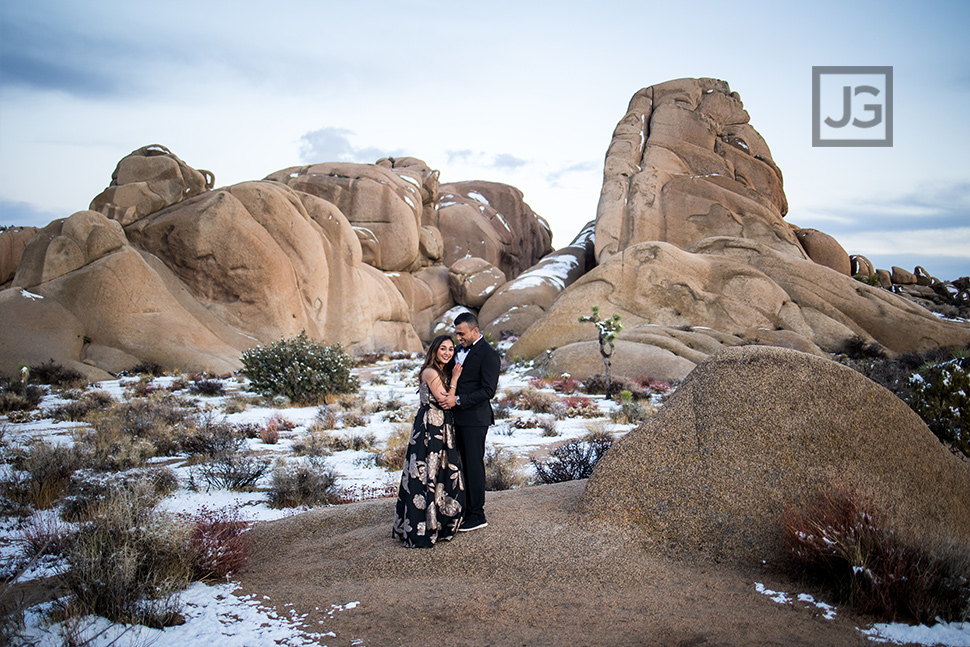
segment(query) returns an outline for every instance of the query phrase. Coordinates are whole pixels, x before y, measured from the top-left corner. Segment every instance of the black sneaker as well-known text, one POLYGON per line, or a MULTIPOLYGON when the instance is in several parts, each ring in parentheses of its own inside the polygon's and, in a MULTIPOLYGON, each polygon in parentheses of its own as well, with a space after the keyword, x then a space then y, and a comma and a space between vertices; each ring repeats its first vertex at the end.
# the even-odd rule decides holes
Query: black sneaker
POLYGON ((471 525, 463 525, 459 528, 459 532, 468 532, 484 528, 488 526, 488 523, 484 521, 471 525))

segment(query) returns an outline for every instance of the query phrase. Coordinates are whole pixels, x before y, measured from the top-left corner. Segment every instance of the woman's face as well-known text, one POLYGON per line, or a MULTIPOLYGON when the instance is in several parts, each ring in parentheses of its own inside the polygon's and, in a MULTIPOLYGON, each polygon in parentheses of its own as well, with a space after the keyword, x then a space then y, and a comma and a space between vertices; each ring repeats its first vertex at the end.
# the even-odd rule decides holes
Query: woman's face
POLYGON ((436 356, 438 361, 442 364, 447 364, 453 358, 455 351, 454 343, 450 340, 444 340, 437 349, 436 356))

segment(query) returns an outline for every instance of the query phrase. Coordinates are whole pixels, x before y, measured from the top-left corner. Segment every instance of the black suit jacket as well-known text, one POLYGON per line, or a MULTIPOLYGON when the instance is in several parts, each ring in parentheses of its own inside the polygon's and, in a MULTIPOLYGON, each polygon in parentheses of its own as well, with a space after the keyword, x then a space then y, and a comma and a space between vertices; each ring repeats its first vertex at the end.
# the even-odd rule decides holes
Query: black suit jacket
POLYGON ((452 410, 456 426, 488 426, 494 423, 494 415, 490 402, 496 393, 501 364, 500 358, 496 350, 483 338, 472 346, 463 363, 463 369, 457 383, 456 394, 461 399, 461 404, 452 410))

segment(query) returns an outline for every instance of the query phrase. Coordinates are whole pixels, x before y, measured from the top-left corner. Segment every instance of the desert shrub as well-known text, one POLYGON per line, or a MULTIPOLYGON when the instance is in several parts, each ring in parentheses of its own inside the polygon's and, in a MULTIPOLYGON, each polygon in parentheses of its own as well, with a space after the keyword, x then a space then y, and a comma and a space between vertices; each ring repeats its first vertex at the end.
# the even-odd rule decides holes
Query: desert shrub
POLYGON ((485 488, 489 491, 506 490, 521 486, 526 479, 518 472, 516 456, 506 448, 490 444, 485 451, 485 488))
MULTIPOLYGON (((311 434, 314 436, 311 441, 314 446, 320 448, 325 448, 327 454, 337 451, 351 450, 362 451, 366 451, 371 450, 376 441, 376 436, 372 433, 357 433, 346 435, 340 435, 316 430, 311 427, 311 434)), ((316 455, 326 455, 323 452, 316 455)))
POLYGON ((244 352, 240 359, 243 365, 241 373, 249 379, 253 389, 264 394, 285 396, 295 403, 307 405, 321 403, 328 394, 353 393, 359 389, 359 382, 351 373, 353 359, 344 353, 339 345, 325 346, 309 339, 304 331, 295 338, 283 339, 267 347, 255 347, 244 352))
POLYGON ((843 341, 839 351, 851 358, 855 359, 878 358, 886 358, 885 349, 877 342, 873 341, 869 341, 861 335, 856 334, 843 341))
POLYGON ((783 526, 786 549, 802 575, 830 589, 844 603, 850 604, 863 613, 874 614, 890 620, 904 619, 927 623, 939 618, 949 621, 961 621, 970 617, 970 553, 952 545, 923 540, 918 544, 905 541, 885 525, 884 517, 861 493, 845 488, 831 488, 799 504, 785 507, 783 526))
POLYGON ((181 449, 190 454, 211 458, 241 451, 246 444, 246 436, 240 427, 206 414, 195 419, 194 424, 186 430, 181 440, 181 449))
POLYGON ((289 431, 295 428, 296 425, 278 412, 269 417, 258 433, 258 437, 266 444, 276 444, 279 440, 282 431, 289 431))
POLYGON ((73 528, 56 517, 48 515, 34 515, 20 527, 19 538, 23 554, 26 558, 33 558, 47 555, 59 557, 65 557, 71 548, 76 532, 73 528))
POLYGON ((254 456, 234 451, 222 453, 213 457, 211 461, 197 466, 192 481, 200 480, 210 487, 241 491, 252 490, 267 471, 270 463, 269 459, 254 456))
POLYGON ((127 398, 146 398, 160 389, 154 382, 152 377, 143 375, 136 380, 127 381, 122 383, 124 387, 127 398))
POLYGON ((598 408, 590 398, 579 395, 572 395, 564 398, 555 404, 551 410, 557 419, 564 419, 581 417, 586 418, 590 418, 599 417, 600 414, 598 408))
POLYGON ((190 391, 197 394, 211 397, 225 395, 225 387, 221 380, 203 378, 192 382, 188 387, 190 391))
MULTIPOLYGON (((66 403, 53 408, 50 412, 51 417, 57 421, 80 421, 85 419, 87 415, 93 412, 107 409, 114 401, 110 394, 103 391, 86 391, 78 393, 66 403)), ((65 395, 73 396, 73 392, 65 395)))
POLYGON ((61 503, 61 516, 68 521, 81 521, 88 520, 108 501, 122 492, 137 495, 145 505, 149 504, 154 505, 179 487, 178 478, 170 468, 164 467, 135 468, 124 472, 100 472, 89 469, 78 470, 72 477, 68 489, 68 494, 61 503))
POLYGON ((563 373, 561 376, 552 378, 543 378, 535 377, 530 379, 529 385, 538 389, 547 388, 551 388, 559 393, 570 394, 574 393, 582 384, 573 378, 567 373, 563 373))
POLYGON ((909 377, 909 389, 904 398, 911 408, 925 421, 927 425, 940 439, 965 455, 970 457, 970 358, 963 357, 922 368, 909 377))
POLYGON ((509 396, 515 403, 515 407, 521 410, 529 410, 535 413, 552 413, 554 405, 557 401, 557 397, 553 394, 536 389, 535 387, 529 386, 522 390, 510 393, 509 396))
POLYGON ((391 470, 403 469, 403 466, 405 453, 409 443, 412 431, 412 426, 405 423, 399 423, 387 440, 384 447, 376 452, 375 465, 391 470))
POLYGON ((349 412, 343 417, 344 426, 349 428, 352 427, 362 427, 367 425, 367 419, 365 415, 357 411, 349 412))
POLYGON ((153 627, 167 626, 181 622, 178 594, 190 582, 192 571, 185 528, 171 517, 156 511, 153 497, 143 497, 140 492, 120 490, 99 506, 91 520, 81 524, 67 557, 68 568, 62 579, 71 598, 70 605, 75 613, 99 615, 115 622, 144 624, 153 627))
POLYGON ((271 482, 268 493, 270 507, 277 508, 297 507, 331 503, 337 495, 336 485, 337 479, 336 473, 328 467, 322 458, 310 457, 301 461, 292 461, 280 460, 273 470, 271 482))
POLYGON ((509 430, 510 430, 508 436, 512 434, 514 429, 536 429, 541 427, 541 420, 536 416, 530 416, 516 416, 509 418, 507 422, 509 430))
POLYGON ((40 365, 32 365, 29 370, 31 380, 41 384, 46 384, 60 389, 81 388, 88 386, 88 380, 79 371, 72 369, 68 369, 50 359, 48 362, 40 365))
POLYGON ((334 436, 313 426, 306 433, 293 440, 292 449, 294 454, 300 456, 328 456, 332 454, 332 448, 331 444, 334 436))
POLYGON ((153 377, 160 377, 166 375, 166 370, 161 365, 156 362, 150 362, 146 361, 138 364, 125 372, 124 373, 128 375, 147 375, 153 377))
POLYGON ((556 427, 556 418, 553 416, 545 416, 539 419, 539 426, 542 431, 542 436, 547 437, 554 437, 560 435, 556 427))
POLYGON ((43 387, 29 384, 23 380, 11 381, 0 375, 0 415, 18 411, 26 411, 36 408, 43 398, 46 392, 43 387))
POLYGON ((613 441, 612 435, 608 433, 590 434, 583 438, 567 442, 554 450, 547 460, 540 462, 534 458, 530 460, 536 472, 538 482, 547 484, 587 478, 591 475, 596 464, 611 446, 613 441))
POLYGON ((237 509, 210 510, 203 508, 197 515, 181 517, 189 529, 189 550, 194 579, 208 581, 224 579, 241 569, 248 559, 248 545, 244 540, 242 534, 251 524, 243 519, 237 509))
POLYGON ((515 400, 507 395, 503 395, 497 399, 493 408, 494 414, 496 419, 506 419, 510 417, 510 411, 515 405, 515 400))
POLYGON ((610 418, 612 422, 619 424, 638 424, 644 422, 654 414, 657 409, 655 405, 642 401, 621 401, 619 408, 610 412, 610 418))
POLYGON ((226 414, 240 413, 248 410, 251 405, 260 406, 263 400, 261 396, 256 396, 237 394, 233 394, 227 398, 222 407, 222 412, 226 414))
POLYGON ((97 469, 106 470, 121 470, 143 466, 148 459, 157 456, 172 455, 182 451, 183 440, 190 427, 195 424, 196 412, 186 403, 171 393, 162 391, 145 398, 136 398, 111 406, 107 410, 88 416, 91 426, 91 430, 78 430, 75 434, 76 440, 88 448, 97 469))
POLYGON ((317 413, 312 424, 314 427, 325 430, 331 430, 335 429, 339 420, 336 412, 331 407, 325 406, 318 407, 317 413))
POLYGON ((54 444, 44 440, 32 442, 24 448, 14 453, 11 458, 11 463, 15 470, 0 482, 0 487, 5 497, 21 505, 41 509, 49 508, 66 493, 72 474, 84 464, 86 458, 78 447, 54 444))

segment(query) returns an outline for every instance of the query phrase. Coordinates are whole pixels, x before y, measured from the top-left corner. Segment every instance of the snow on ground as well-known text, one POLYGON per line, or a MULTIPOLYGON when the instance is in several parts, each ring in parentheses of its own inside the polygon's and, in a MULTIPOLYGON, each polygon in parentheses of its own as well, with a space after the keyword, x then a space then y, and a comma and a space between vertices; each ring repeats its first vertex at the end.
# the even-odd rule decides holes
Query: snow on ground
MULTIPOLYGON (((276 601, 234 594, 235 584, 229 582, 215 585, 194 583, 180 595, 186 624, 162 630, 116 625, 96 617, 82 618, 70 629, 95 647, 154 644, 158 647, 209 647, 214 641, 227 646, 318 645, 335 636, 325 625, 307 628, 295 612, 281 616, 265 605, 276 601)), ((402 425, 408 426, 418 403, 416 375, 420 359, 392 359, 358 369, 365 406, 373 410, 362 427, 336 427, 330 433, 347 438, 373 436, 374 444, 381 445, 402 425)), ((531 453, 585 435, 592 429, 609 431, 619 436, 633 427, 610 422, 609 413, 619 405, 594 397, 600 416, 592 419, 576 418, 555 421, 556 436, 544 435, 542 428, 517 428, 512 423, 515 418, 540 419, 552 416, 512 410, 508 419, 499 419, 488 435, 488 443, 517 455, 523 473, 531 479, 535 474, 525 458, 531 453)), ((274 415, 293 423, 293 429, 281 432, 278 444, 265 444, 258 438, 248 440, 249 448, 271 458, 292 457, 293 444, 317 419, 318 407, 252 406, 232 414, 221 411, 236 397, 245 395, 245 382, 230 378, 223 381, 227 394, 215 397, 191 396, 217 418, 233 423, 263 425, 274 415)), ((234 492, 216 488, 192 490, 184 486, 162 501, 159 508, 174 513, 196 514, 203 510, 234 509, 243 520, 258 522, 299 514, 303 509, 270 509, 263 488, 270 482, 268 473, 253 492, 234 492)), ((375 466, 372 453, 364 450, 344 450, 327 457, 327 465, 337 473, 346 498, 363 498, 396 485, 400 474, 375 466)), ((919 644, 970 647, 970 623, 941 623, 931 627, 911 627, 901 624, 878 624, 859 630, 873 642, 911 642, 919 644)), ((37 438, 60 444, 74 443, 72 432, 86 425, 43 418, 21 423, 6 422, 0 417, 4 443, 15 447, 37 438)), ((64 643, 64 625, 50 625, 45 618, 52 605, 48 603, 27 609, 21 644, 53 647, 64 643)), ((0 574, 8 575, 14 566, 21 566, 21 530, 24 520, 0 516, 0 574)), ((757 583, 758 590, 778 603, 817 607, 827 619, 835 616, 836 608, 805 594, 776 593, 757 583)), ((501 376, 497 397, 528 387, 531 365, 515 365, 501 376)), ((65 565, 58 559, 41 559, 20 576, 19 581, 56 576, 65 565)), ((123 400, 136 378, 100 382, 95 388, 109 393, 115 400, 123 400)), ((183 485, 190 481, 194 467, 181 457, 155 459, 171 468, 183 485)), ((327 600, 328 618, 359 604, 351 600, 327 600)), ((55 510, 34 512, 27 523, 42 524, 58 523, 55 510)), ((40 405, 47 412, 66 401, 51 394, 40 405)), ((161 389, 171 386, 177 377, 161 377, 152 382, 161 389)), ((11 468, 0 463, 0 476, 11 468)))

